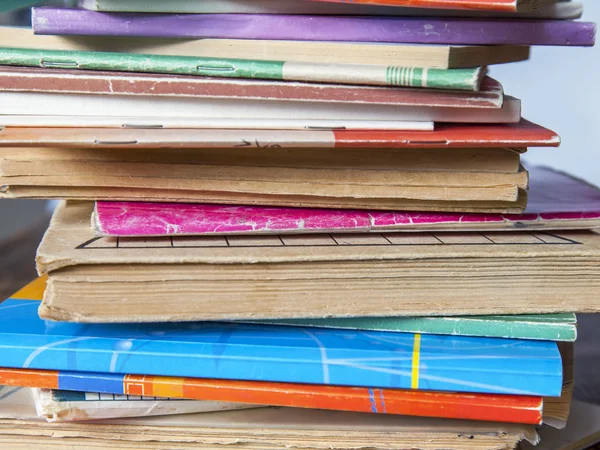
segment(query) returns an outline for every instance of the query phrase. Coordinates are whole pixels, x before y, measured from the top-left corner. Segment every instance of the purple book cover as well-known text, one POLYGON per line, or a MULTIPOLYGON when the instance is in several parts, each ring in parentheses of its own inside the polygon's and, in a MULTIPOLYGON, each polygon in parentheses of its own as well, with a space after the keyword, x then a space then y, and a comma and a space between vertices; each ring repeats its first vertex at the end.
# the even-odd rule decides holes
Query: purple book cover
POLYGON ((38 34, 150 37, 288 40, 371 42, 434 44, 478 44, 482 45, 503 44, 528 45, 582 46, 594 46, 596 27, 594 23, 572 21, 487 19, 383 17, 375 16, 314 16, 227 14, 165 14, 103 13, 86 10, 43 7, 33 9, 32 18, 34 31, 38 34))

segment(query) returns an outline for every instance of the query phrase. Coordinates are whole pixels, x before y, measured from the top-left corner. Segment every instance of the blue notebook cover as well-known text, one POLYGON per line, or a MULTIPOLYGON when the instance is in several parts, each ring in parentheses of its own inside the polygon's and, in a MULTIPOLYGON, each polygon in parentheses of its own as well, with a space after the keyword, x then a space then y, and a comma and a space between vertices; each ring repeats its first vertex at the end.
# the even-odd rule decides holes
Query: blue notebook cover
POLYGON ((194 377, 322 384, 467 392, 524 394, 546 396, 559 396, 562 388, 562 364, 557 345, 551 342, 379 332, 223 323, 106 324, 93 325, 50 322, 39 319, 37 312, 39 301, 10 299, 0 304, 0 367, 90 372, 122 373, 182 377, 194 377))

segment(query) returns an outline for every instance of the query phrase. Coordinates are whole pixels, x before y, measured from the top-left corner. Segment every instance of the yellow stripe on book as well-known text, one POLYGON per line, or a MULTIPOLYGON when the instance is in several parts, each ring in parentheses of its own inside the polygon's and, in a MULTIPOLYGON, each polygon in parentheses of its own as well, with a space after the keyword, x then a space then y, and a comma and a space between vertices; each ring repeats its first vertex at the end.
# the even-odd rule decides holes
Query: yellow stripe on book
POLYGON ((421 334, 415 334, 414 339, 413 351, 412 360, 412 372, 411 389, 419 389, 419 372, 420 358, 421 334))
POLYGON ((44 292, 46 288, 47 279, 47 275, 38 278, 24 287, 16 293, 11 296, 12 299, 24 300, 41 301, 43 298, 44 292))

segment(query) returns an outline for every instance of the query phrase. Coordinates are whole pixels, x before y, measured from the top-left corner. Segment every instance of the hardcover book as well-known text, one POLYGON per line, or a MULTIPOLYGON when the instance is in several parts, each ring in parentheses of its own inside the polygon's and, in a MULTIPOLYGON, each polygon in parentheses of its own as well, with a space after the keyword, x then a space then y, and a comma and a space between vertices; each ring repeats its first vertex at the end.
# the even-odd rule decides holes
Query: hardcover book
POLYGON ((506 44, 521 45, 590 46, 595 42, 596 25, 590 22, 504 19, 481 20, 458 18, 418 18, 355 16, 329 16, 214 14, 190 15, 164 14, 102 13, 80 9, 43 8, 33 8, 32 20, 35 33, 42 34, 146 37, 290 40, 403 43, 426 44, 492 45, 506 44))
MULTIPOLYGON (((527 210, 523 213, 515 215, 453 214, 414 212, 394 212, 318 209, 278 208, 247 206, 174 203, 110 202, 96 202, 92 220, 97 236, 131 237, 136 236, 223 235, 252 235, 361 232, 434 231, 482 231, 576 229, 600 228, 600 191, 592 185, 545 167, 529 167, 530 179, 527 210)), ((478 152, 492 168, 493 161, 486 152, 478 152)), ((424 160, 428 153, 419 153, 424 160)))
POLYGON ((403 233, 315 234, 292 236, 230 236, 135 238, 97 238, 89 225, 93 204, 70 204, 59 207, 38 251, 37 261, 39 273, 49 273, 49 283, 41 310, 43 318, 83 322, 227 320, 402 316, 472 315, 474 302, 478 305, 477 314, 527 314, 596 311, 600 266, 600 236, 591 231, 487 233, 403 233), (479 270, 473 274, 472 265, 478 265, 479 270), (239 296, 245 301, 231 301, 239 296), (179 294, 172 298, 174 288, 179 294))
POLYGON ((48 323, 37 316, 38 301, 13 299, 5 300, 0 306, 3 312, 0 322, 0 367, 85 372, 128 373, 180 377, 195 377, 252 381, 264 381, 382 388, 550 396, 559 397, 562 390, 562 358, 554 342, 376 332, 224 323, 87 325, 67 323, 48 323))

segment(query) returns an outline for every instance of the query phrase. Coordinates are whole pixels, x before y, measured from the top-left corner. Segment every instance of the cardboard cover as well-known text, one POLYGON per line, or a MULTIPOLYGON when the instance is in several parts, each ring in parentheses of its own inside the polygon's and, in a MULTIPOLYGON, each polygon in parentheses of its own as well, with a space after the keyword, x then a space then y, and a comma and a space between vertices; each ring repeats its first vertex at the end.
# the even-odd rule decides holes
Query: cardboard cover
POLYGON ((49 285, 41 312, 47 318, 86 322, 213 320, 289 318, 513 314, 597 311, 600 265, 600 236, 593 232, 435 233, 393 233, 256 236, 229 236, 138 238, 97 238, 89 225, 93 204, 82 203, 59 207, 38 252, 38 267, 41 273, 50 272, 49 285))

